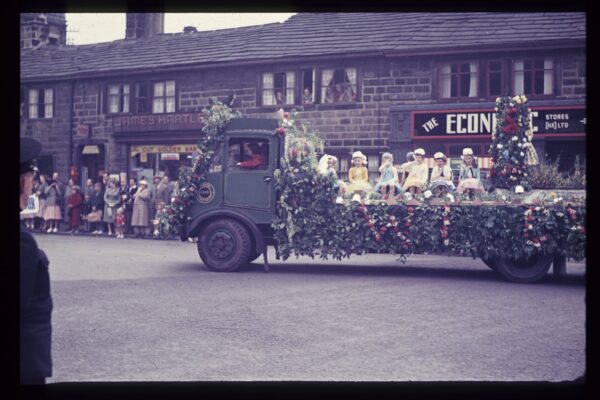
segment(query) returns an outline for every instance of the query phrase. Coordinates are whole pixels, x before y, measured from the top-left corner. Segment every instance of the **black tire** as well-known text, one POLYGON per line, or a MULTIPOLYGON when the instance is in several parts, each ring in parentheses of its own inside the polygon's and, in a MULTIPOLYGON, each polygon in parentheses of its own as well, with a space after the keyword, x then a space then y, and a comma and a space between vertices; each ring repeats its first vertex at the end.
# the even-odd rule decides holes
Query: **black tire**
POLYGON ((496 271, 497 267, 497 258, 487 258, 481 257, 481 260, 490 268, 495 271, 496 271))
POLYGON ((262 254, 263 253, 258 252, 254 249, 252 249, 248 260, 248 264, 251 263, 259 258, 262 254))
POLYGON ((517 259, 507 258, 499 258, 495 260, 495 270, 501 274, 505 278, 510 281, 520 283, 534 283, 538 282, 545 277, 549 269, 553 259, 552 256, 548 256, 543 254, 538 254, 529 258, 517 259))
POLYGON ((238 269, 247 263, 251 253, 252 238, 244 226, 235 220, 223 218, 211 222, 200 233, 197 246, 199 255, 206 267, 212 271, 223 272, 230 272, 238 269))

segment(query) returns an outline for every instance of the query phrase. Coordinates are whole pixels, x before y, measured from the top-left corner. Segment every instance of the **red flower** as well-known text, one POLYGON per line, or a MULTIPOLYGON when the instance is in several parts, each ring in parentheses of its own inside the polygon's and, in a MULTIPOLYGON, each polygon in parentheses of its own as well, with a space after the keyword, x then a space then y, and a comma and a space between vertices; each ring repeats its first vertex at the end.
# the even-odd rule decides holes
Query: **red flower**
POLYGON ((290 115, 289 112, 284 112, 283 115, 283 117, 287 119, 287 117, 288 119, 290 115))
POLYGON ((285 129, 283 127, 279 127, 281 128, 278 128, 276 132, 282 135, 285 135, 285 129))
POLYGON ((585 227, 581 225, 578 227, 579 232, 581 233, 585 233, 585 227))
POLYGON ((441 230, 442 229, 444 231, 448 231, 448 226, 442 226, 441 230))
POLYGON ((448 235, 446 231, 442 231, 444 232, 441 232, 441 236, 442 238, 446 238, 448 235))
POLYGON ((387 231, 387 228, 385 227, 381 227, 380 230, 383 234, 384 233, 387 231))
POLYGON ((408 207, 407 209, 408 213, 412 214, 414 212, 414 208, 412 207, 408 207))
POLYGON ((398 227, 394 227, 393 229, 395 232, 399 232, 400 229, 398 227))
POLYGON ((371 229, 372 228, 374 227, 374 224, 371 222, 369 222, 368 225, 371 229))
POLYGON ((364 217, 364 220, 368 222, 369 220, 369 218, 366 214, 364 217))
POLYGON ((366 209, 365 207, 361 206, 357 208, 358 211, 362 213, 365 213, 366 209))
POLYGON ((532 216, 528 216, 527 219, 528 223, 529 222, 533 220, 533 217, 532 216))
POLYGON ((405 222, 405 227, 409 227, 410 226, 410 222, 408 221, 405 222))
POLYGON ((379 242, 380 240, 381 242, 381 236, 378 234, 375 235, 375 240, 379 242))

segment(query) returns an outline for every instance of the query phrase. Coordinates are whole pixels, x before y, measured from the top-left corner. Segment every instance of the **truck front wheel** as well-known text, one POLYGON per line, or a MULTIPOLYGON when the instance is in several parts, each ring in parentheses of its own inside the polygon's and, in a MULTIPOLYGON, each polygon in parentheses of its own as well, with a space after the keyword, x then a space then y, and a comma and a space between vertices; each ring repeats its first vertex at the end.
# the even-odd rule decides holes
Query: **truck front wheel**
POLYGON ((203 229, 199 237, 198 244, 198 252, 200 257, 207 268, 213 271, 224 272, 234 271, 247 263, 251 253, 251 248, 252 240, 247 230, 243 225, 236 221, 231 219, 219 219, 211 222, 203 229))
POLYGON ((527 258, 515 259, 507 257, 495 258, 493 262, 495 270, 501 274, 505 278, 511 281, 519 283, 534 283, 540 281, 547 273, 552 262, 552 256, 541 254, 537 254, 527 258))

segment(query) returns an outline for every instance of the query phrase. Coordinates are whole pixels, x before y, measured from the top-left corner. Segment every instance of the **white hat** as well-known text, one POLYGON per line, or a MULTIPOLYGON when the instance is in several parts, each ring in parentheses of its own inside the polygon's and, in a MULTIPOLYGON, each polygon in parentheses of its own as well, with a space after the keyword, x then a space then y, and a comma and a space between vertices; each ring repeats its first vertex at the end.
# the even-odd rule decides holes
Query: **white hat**
POLYGON ((361 151, 357 151, 352 154, 352 159, 359 158, 360 158, 363 160, 363 164, 367 164, 367 158, 361 151))
POLYGON ((425 150, 421 148, 419 148, 413 151, 415 152, 412 152, 416 155, 421 155, 421 156, 425 155, 425 150))
POLYGON ((436 159, 444 159, 446 158, 444 154, 441 152, 437 152, 435 153, 433 158, 436 159))
POLYGON ((463 157, 464 156, 469 155, 473 155, 473 150, 470 148, 464 148, 462 152, 463 157))
POLYGON ((145 185, 148 186, 148 182, 146 180, 142 180, 138 183, 141 185, 145 185))

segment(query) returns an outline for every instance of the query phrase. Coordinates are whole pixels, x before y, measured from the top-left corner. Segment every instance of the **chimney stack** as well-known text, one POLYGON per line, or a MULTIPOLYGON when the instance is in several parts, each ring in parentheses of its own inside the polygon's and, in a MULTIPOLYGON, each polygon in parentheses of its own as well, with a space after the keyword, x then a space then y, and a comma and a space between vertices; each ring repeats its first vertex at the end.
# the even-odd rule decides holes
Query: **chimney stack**
POLYGON ((126 13, 126 39, 136 39, 144 37, 151 37, 155 35, 164 33, 164 13, 126 13))
POLYGON ((66 21, 64 13, 22 13, 20 16, 20 50, 33 49, 46 45, 66 45, 66 21))

